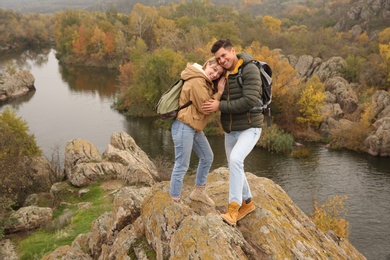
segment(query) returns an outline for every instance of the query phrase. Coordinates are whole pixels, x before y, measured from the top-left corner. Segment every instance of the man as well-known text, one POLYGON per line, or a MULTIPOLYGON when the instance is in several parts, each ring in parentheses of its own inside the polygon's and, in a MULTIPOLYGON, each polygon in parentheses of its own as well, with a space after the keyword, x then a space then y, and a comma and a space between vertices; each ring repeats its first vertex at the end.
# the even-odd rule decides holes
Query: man
POLYGON ((241 219, 251 212, 255 210, 255 206, 252 200, 252 195, 247 180, 244 169, 244 161, 247 156, 252 150, 260 138, 262 127, 262 123, 264 118, 262 112, 252 112, 251 110, 255 105, 260 96, 261 84, 261 80, 258 68, 253 63, 247 63, 252 60, 252 56, 246 53, 236 54, 234 47, 229 40, 220 39, 214 43, 211 49, 217 60, 227 71, 227 80, 224 92, 220 101, 216 100, 211 100, 203 104, 203 110, 210 113, 212 112, 221 111, 221 121, 225 134, 225 149, 230 173, 229 188, 229 201, 227 212, 221 215, 224 221, 233 226, 241 219), (245 65, 242 71, 242 78, 243 82, 242 87, 238 84, 237 79, 238 67, 245 65))

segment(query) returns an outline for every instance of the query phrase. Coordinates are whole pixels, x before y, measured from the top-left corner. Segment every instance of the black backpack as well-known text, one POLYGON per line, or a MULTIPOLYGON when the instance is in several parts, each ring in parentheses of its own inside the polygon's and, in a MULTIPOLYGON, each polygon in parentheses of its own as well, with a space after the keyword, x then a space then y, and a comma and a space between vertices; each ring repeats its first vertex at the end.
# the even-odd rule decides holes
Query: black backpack
POLYGON ((270 126, 271 124, 271 110, 270 106, 272 99, 272 70, 269 65, 265 62, 260 61, 256 60, 251 61, 246 63, 241 66, 238 70, 237 81, 241 88, 243 83, 242 75, 242 71, 248 63, 253 63, 258 67, 262 82, 261 94, 260 98, 256 104, 250 111, 253 112, 261 112, 267 116, 267 125, 270 126))

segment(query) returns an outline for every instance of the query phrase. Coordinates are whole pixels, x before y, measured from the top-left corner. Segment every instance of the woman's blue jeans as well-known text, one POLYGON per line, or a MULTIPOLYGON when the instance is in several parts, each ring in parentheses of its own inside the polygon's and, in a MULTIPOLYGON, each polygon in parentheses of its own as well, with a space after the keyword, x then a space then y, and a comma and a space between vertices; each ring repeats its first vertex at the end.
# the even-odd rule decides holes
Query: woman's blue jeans
POLYGON ((229 172, 230 170, 229 191, 229 205, 231 202, 235 202, 241 205, 242 201, 252 197, 252 195, 247 180, 244 169, 244 161, 247 156, 252 150, 258 141, 260 137, 262 129, 260 128, 250 128, 243 131, 234 131, 229 133, 225 133, 225 150, 228 162, 229 172))
POLYGON ((197 185, 202 186, 206 184, 206 180, 213 161, 214 155, 207 139, 203 132, 196 132, 194 129, 178 120, 175 120, 172 125, 171 130, 175 151, 175 162, 170 183, 170 195, 174 197, 180 197, 181 191, 182 189, 184 176, 189 167, 191 154, 192 150, 193 150, 199 158, 199 163, 197 169, 195 183, 197 185))

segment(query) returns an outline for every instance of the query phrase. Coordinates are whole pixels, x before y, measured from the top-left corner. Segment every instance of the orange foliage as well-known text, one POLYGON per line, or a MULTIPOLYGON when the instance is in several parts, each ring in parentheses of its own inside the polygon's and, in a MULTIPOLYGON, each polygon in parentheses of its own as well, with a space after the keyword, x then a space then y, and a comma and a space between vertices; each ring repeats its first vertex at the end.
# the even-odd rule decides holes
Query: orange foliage
POLYGON ((118 76, 118 80, 120 83, 121 87, 126 87, 130 86, 134 76, 134 72, 133 65, 131 62, 127 62, 124 64, 119 66, 120 75, 118 76))
POLYGON ((76 56, 82 55, 86 55, 87 53, 87 41, 90 37, 88 30, 84 27, 86 26, 81 25, 78 29, 76 38, 73 42, 73 51, 76 56))

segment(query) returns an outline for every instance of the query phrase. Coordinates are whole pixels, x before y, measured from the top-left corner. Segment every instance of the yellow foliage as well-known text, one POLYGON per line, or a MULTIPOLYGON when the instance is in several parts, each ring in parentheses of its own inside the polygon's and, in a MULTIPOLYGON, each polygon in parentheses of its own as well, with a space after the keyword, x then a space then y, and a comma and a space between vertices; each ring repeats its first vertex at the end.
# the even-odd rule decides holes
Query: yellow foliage
POLYGON ((276 35, 280 34, 281 30, 281 20, 279 20, 270 16, 264 16, 262 20, 262 25, 268 29, 272 34, 276 34, 276 35))
POLYGON ((328 199, 327 203, 319 206, 316 200, 314 203, 314 212, 311 217, 312 221, 317 225, 319 229, 325 232, 330 230, 334 231, 336 235, 340 237, 347 238, 349 234, 348 223, 343 217, 348 212, 344 207, 344 202, 348 199, 347 196, 337 196, 337 195, 332 198, 328 199))
POLYGON ((153 27, 153 31, 155 35, 156 39, 156 41, 161 49, 163 47, 174 49, 172 50, 178 51, 181 42, 179 38, 179 31, 176 26, 175 22, 172 20, 161 17, 159 17, 153 27))
POLYGON ((383 66, 385 66, 387 73, 387 82, 390 82, 390 44, 379 44, 379 47, 380 55, 383 60, 383 66))
POLYGON ((323 88, 323 82, 322 84, 316 76, 307 83, 311 84, 302 91, 299 99, 297 103, 299 107, 299 111, 301 116, 297 117, 297 122, 307 126, 311 126, 318 127, 322 120, 321 108, 323 107, 323 102, 325 98, 325 94, 323 88))
POLYGON ((390 43, 390 27, 387 27, 387 28, 381 31, 378 35, 378 42, 382 44, 390 43))
POLYGON ((362 127, 366 128, 370 127, 374 118, 375 114, 375 112, 373 108, 373 104, 371 103, 364 111, 361 116, 360 122, 362 127))
POLYGON ((359 43, 359 44, 366 45, 368 45, 370 42, 370 40, 366 32, 364 32, 364 33, 358 36, 357 35, 357 39, 359 43))

